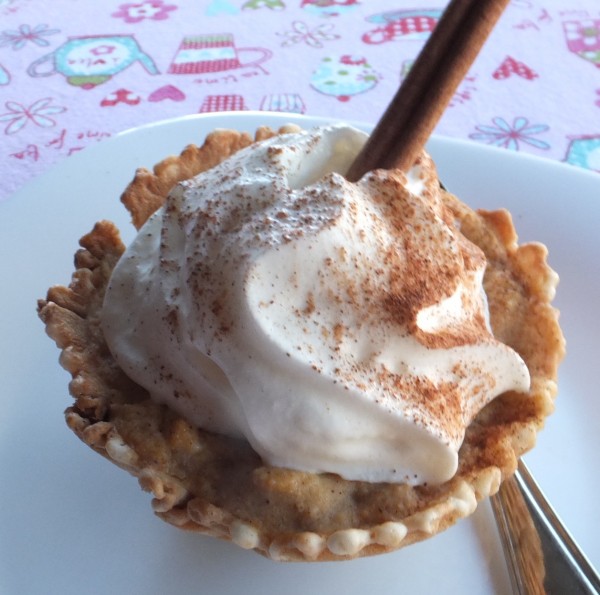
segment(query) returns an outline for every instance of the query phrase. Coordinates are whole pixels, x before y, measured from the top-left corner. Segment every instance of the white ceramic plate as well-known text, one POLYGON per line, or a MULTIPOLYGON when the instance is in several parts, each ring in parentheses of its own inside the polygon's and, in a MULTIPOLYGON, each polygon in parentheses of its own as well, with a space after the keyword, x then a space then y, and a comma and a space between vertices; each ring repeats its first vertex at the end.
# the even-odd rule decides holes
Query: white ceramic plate
MULTIPOLYGON (((149 166, 191 142, 201 143, 205 134, 216 127, 232 127, 253 131, 260 123, 275 126, 294 120, 308 127, 321 121, 286 114, 246 113, 194 116, 132 130, 73 156, 0 205, 0 271, 2 281, 0 331, 0 594, 197 594, 336 593, 509 593, 510 587, 495 525, 487 501, 471 517, 435 538, 388 555, 342 563, 304 564, 277 564, 223 542, 177 530, 152 516, 149 496, 140 490, 135 479, 107 462, 78 441, 64 425, 62 410, 68 406, 67 374, 58 367, 56 347, 46 337, 35 311, 36 299, 44 296, 48 285, 68 283, 77 240, 100 218, 112 219, 125 231, 131 228, 118 196, 139 165, 149 166)), ((557 302, 568 343, 568 355, 561 370, 557 409, 527 460, 537 479, 593 563, 600 567, 600 476, 598 469, 600 402, 598 395, 598 339, 600 335, 600 266, 600 176, 567 166, 468 143, 436 138, 429 143, 445 185, 474 207, 511 209, 522 240, 540 240, 549 246, 552 266, 561 273, 557 302)))

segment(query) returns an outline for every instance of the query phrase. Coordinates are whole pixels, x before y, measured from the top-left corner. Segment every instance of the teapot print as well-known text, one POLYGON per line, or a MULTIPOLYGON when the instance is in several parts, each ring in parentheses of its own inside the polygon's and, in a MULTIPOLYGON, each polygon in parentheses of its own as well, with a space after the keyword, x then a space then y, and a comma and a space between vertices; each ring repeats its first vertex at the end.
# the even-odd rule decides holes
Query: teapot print
POLYGON ((312 74, 310 84, 315 90, 326 95, 332 96, 343 102, 349 101, 352 96, 368 91, 377 85, 380 76, 363 56, 343 55, 339 57, 327 56, 322 59, 318 67, 312 74))
POLYGON ((27 70, 28 74, 33 77, 43 77, 52 75, 58 72, 66 77, 68 83, 86 89, 90 89, 109 80, 113 76, 125 69, 135 62, 139 61, 149 74, 158 74, 158 70, 152 58, 142 50, 133 36, 129 35, 99 35, 95 36, 72 37, 54 51, 40 58, 32 63, 27 70))
POLYGON ((366 20, 378 26, 362 36, 362 42, 369 44, 379 44, 399 40, 422 40, 427 39, 441 17, 442 11, 438 9, 430 9, 426 10, 403 10, 380 13, 370 17, 366 20))
POLYGON ((584 59, 589 61, 600 68, 600 19, 588 19, 583 21, 568 21, 563 23, 564 34, 567 42, 568 49, 575 54, 584 59))

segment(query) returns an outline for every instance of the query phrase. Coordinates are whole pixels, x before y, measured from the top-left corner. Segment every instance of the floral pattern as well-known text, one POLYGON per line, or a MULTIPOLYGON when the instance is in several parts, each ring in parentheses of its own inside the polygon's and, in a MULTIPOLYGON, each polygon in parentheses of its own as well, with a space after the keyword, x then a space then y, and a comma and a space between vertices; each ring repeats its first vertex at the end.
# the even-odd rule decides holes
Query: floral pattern
MULTIPOLYGON (((159 121, 208 111, 237 109, 298 113, 348 121, 374 123, 382 115, 441 16, 445 2, 389 0, 109 0, 98 2, 50 1, 40 13, 41 0, 0 0, 0 202, 65 156, 121 131, 159 121), (61 146, 53 141, 63 131, 61 146), (33 154, 35 161, 19 157, 33 154)), ((461 83, 435 130, 439 134, 598 169, 600 118, 600 13, 597 0, 512 0, 504 11, 502 21, 461 83)))
POLYGON ((323 48, 323 41, 330 41, 340 39, 339 35, 332 33, 334 25, 329 23, 320 25, 311 29, 305 22, 295 20, 292 24, 292 30, 284 33, 277 33, 286 39, 280 44, 284 47, 288 47, 295 44, 302 43, 315 48, 323 48))
POLYGON ((27 107, 20 103, 12 101, 7 101, 4 106, 10 111, 0 115, 0 122, 7 123, 4 131, 8 136, 16 133, 23 129, 30 121, 36 125, 43 128, 49 128, 55 126, 56 121, 48 116, 65 112, 65 107, 51 105, 53 98, 44 98, 35 102, 27 107))
POLYGON ((6 30, 0 33, 0 47, 11 46, 13 50, 19 50, 26 46, 30 42, 40 47, 45 47, 49 45, 49 41, 44 37, 60 33, 59 29, 51 29, 45 24, 38 25, 33 28, 26 24, 22 24, 17 30, 6 30))
POLYGON ((494 126, 483 125, 475 126, 478 132, 470 134, 468 137, 474 140, 483 141, 488 144, 513 150, 519 150, 521 142, 538 149, 547 150, 551 146, 546 142, 538 139, 533 136, 549 131, 549 126, 542 124, 530 125, 528 119, 523 117, 516 117, 511 125, 503 118, 497 117, 492 120, 494 126))
POLYGON ((148 0, 140 3, 129 3, 120 5, 118 11, 111 15, 116 18, 122 18, 127 23, 135 24, 145 20, 154 20, 158 21, 167 19, 169 16, 169 12, 176 10, 178 6, 164 4, 162 0, 148 0))

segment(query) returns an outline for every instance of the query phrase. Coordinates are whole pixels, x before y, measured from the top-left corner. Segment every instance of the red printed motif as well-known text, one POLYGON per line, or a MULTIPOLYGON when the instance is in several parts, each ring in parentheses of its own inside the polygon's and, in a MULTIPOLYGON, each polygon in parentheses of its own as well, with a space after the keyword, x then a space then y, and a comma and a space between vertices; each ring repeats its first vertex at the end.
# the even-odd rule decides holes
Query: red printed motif
POLYGON ((112 107, 120 103, 124 103, 128 105, 136 105, 140 103, 141 99, 139 95, 137 95, 130 91, 122 88, 110 94, 100 102, 100 107, 112 107))
POLYGON ((173 85, 166 85, 159 88, 154 91, 147 97, 150 102, 158 102, 163 101, 169 99, 176 102, 184 101, 186 97, 184 93, 178 88, 173 85))
POLYGON ((379 44, 397 40, 425 40, 438 23, 442 11, 438 9, 425 9, 423 10, 403 10, 387 12, 371 16, 367 20, 378 25, 376 28, 362 35, 362 42, 369 44, 379 44))
POLYGON ((240 95, 210 95, 205 98, 199 111, 201 113, 227 111, 242 111, 247 109, 246 107, 244 98, 240 95))
POLYGON ((209 34, 186 36, 181 43, 168 72, 172 74, 197 74, 212 73, 247 67, 258 66, 273 56, 267 48, 236 48, 233 35, 226 33, 224 34, 209 34), (254 59, 246 62, 240 59, 240 54, 249 52, 255 53, 254 59))
POLYGON ((492 76, 498 80, 503 80, 509 78, 514 74, 524 79, 531 80, 538 78, 539 75, 524 63, 516 60, 509 56, 502 63, 494 72, 492 76))
POLYGON ((56 136, 43 142, 29 144, 23 149, 9 154, 9 156, 20 161, 27 161, 36 162, 41 159, 45 159, 45 153, 51 152, 55 151, 69 156, 83 149, 88 145, 90 141, 100 141, 111 136, 110 132, 89 130, 76 133, 69 133, 64 127, 56 136))
POLYGON ((567 21, 563 23, 563 28, 568 48, 572 52, 582 58, 593 63, 596 67, 600 67, 600 19, 586 19, 581 21, 567 21))

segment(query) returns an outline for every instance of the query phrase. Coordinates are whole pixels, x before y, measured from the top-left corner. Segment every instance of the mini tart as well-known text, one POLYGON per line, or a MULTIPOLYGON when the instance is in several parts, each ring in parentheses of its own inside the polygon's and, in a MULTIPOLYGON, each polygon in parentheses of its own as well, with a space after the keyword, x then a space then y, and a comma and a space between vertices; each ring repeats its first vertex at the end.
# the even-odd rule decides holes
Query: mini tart
MULTIPOLYGON (((546 247, 533 243, 519 246, 510 215, 507 211, 474 212, 448 192, 443 195, 463 234, 483 250, 488 260, 484 283, 489 302, 492 329, 496 337, 516 350, 527 363, 532 379, 529 394, 505 392, 485 407, 470 425, 460 452, 458 473, 448 482, 434 486, 347 481, 334 474, 316 474, 266 466, 247 443, 197 429, 166 407, 152 402, 147 392, 124 375, 109 352, 99 324, 104 293, 113 268, 125 249, 115 225, 103 220, 81 239, 75 258, 75 270, 69 287, 54 286, 37 306, 48 333, 62 351, 60 363, 73 375, 69 390, 75 401, 65 412, 68 426, 91 448, 137 477, 142 488, 153 494, 152 506, 157 516, 178 527, 226 539, 275 560, 341 560, 387 552, 430 537, 472 513, 480 500, 496 492, 501 482, 514 472, 519 457, 533 446, 538 432, 553 409, 558 365, 564 354, 564 340, 558 324, 558 313, 551 305, 558 279, 546 262, 546 247)), ((253 139, 245 133, 219 129, 208 136, 202 147, 188 146, 179 157, 169 157, 155 166, 153 173, 141 168, 121 198, 138 229, 163 202, 173 185, 213 166, 240 149, 277 133, 261 127, 253 139)), ((299 130, 291 126, 280 129, 279 134, 299 130)))

